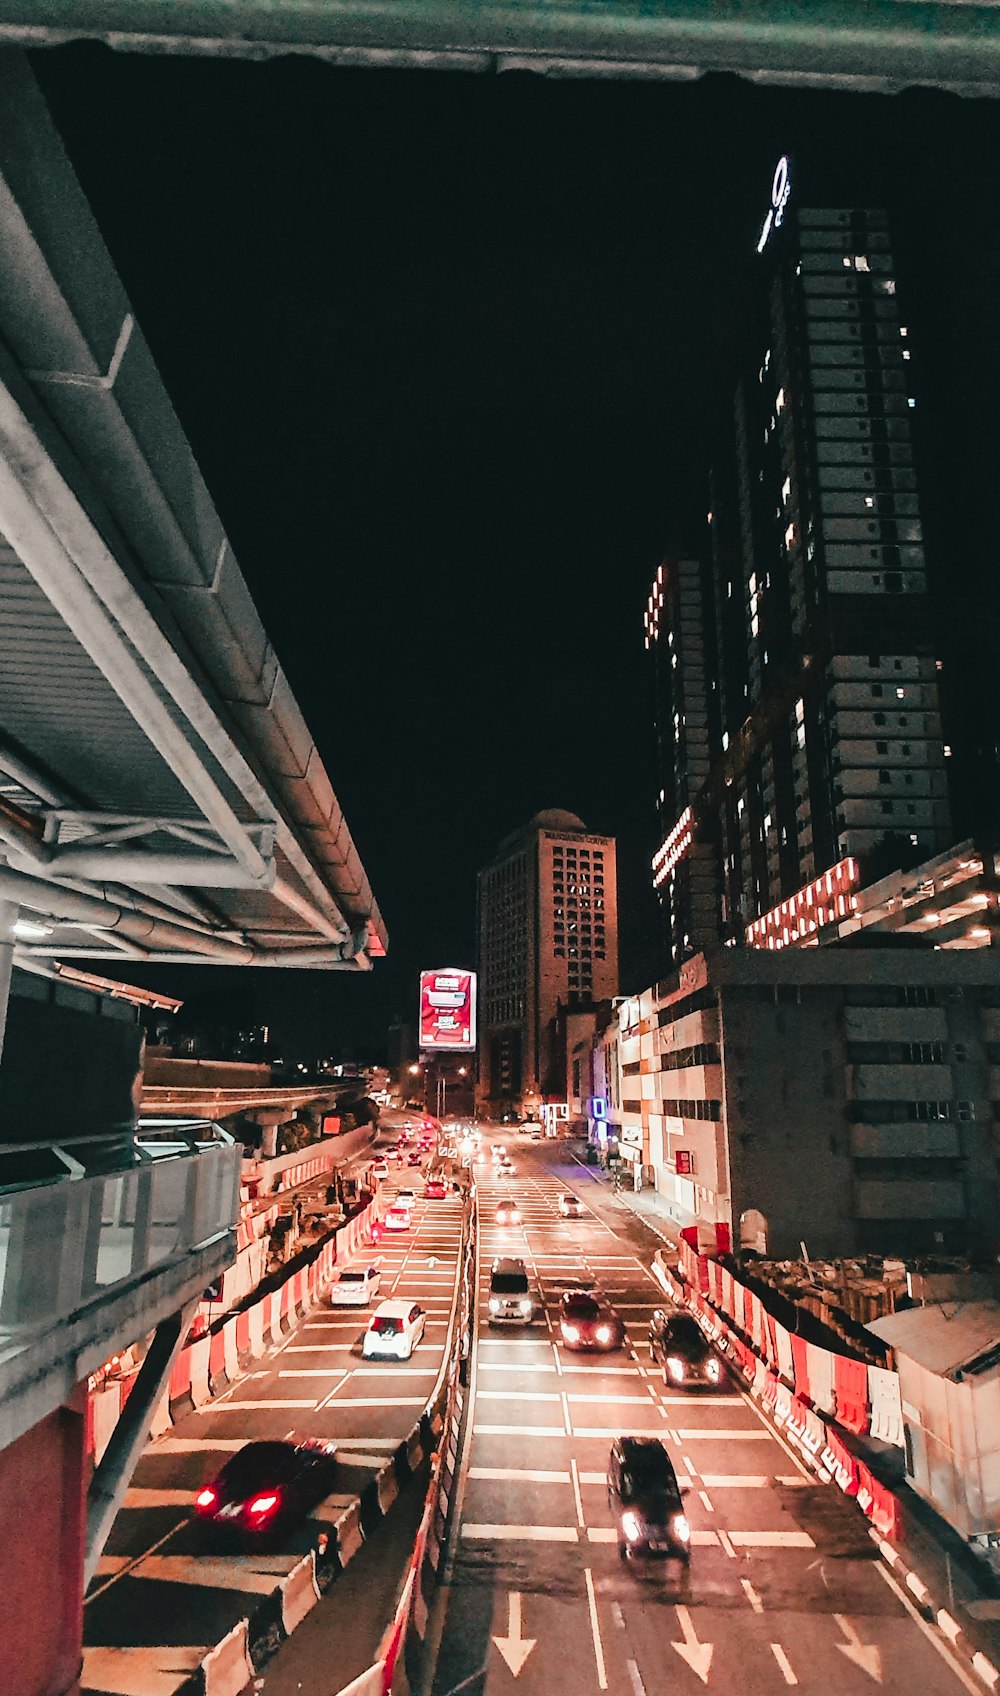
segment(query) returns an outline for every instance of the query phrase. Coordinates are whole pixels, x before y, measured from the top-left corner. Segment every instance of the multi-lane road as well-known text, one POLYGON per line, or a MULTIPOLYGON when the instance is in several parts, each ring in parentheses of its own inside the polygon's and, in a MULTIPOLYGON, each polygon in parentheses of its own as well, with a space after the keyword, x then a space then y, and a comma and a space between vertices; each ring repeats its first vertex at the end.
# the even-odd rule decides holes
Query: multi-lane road
POLYGON ((655 1238, 558 1144, 529 1144, 505 1137, 518 1170, 508 1182, 481 1168, 479 1304, 468 1433, 457 1495, 457 1518, 442 1604, 433 1696, 511 1696, 514 1684, 528 1696, 655 1696, 718 1689, 744 1696, 777 1696, 796 1686, 807 1696, 856 1696, 873 1691, 942 1696, 979 1688, 922 1620, 878 1557, 858 1508, 815 1478, 732 1384, 721 1393, 668 1391, 644 1344, 649 1317, 666 1299, 647 1271, 655 1238), (673 1590, 661 1570, 621 1564, 604 1482, 609 1448, 617 1433, 651 1433, 664 1442, 683 1486, 693 1545, 688 1583, 673 1590), (625 1323, 626 1349, 601 1358, 566 1352, 553 1321, 562 1283, 590 1276, 625 1323), (522 1255, 545 1303, 544 1318, 523 1330, 491 1330, 486 1319, 490 1259, 499 1254, 522 1255), (521 1207, 522 1227, 491 1224, 497 1200, 512 1194, 521 1207), (580 1221, 562 1221, 556 1198, 571 1187, 589 1207, 580 1221))
POLYGON ((331 1523, 360 1493, 415 1422, 434 1387, 453 1303, 463 1207, 457 1199, 422 1201, 422 1173, 404 1168, 384 1186, 390 1192, 411 1183, 418 1195, 411 1229, 396 1236, 386 1235, 368 1258, 381 1264, 381 1299, 392 1296, 417 1300, 428 1314, 426 1334, 410 1362, 362 1361, 359 1346, 370 1312, 316 1306, 275 1350, 233 1388, 150 1444, 139 1465, 85 1603, 84 1692, 130 1696, 168 1696, 239 1619, 246 1617, 311 1545, 311 1526, 304 1525, 267 1553, 210 1553, 191 1515, 194 1492, 237 1450, 251 1440, 297 1434, 334 1440, 339 1447, 335 1493, 316 1509, 313 1520, 331 1523))

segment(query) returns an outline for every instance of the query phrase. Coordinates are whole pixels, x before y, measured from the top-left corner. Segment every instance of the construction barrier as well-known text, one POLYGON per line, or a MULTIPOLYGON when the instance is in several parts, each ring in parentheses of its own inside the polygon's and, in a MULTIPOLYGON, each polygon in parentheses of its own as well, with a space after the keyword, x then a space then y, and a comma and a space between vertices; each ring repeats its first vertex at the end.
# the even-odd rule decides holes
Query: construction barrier
POLYGON ((765 1307, 758 1293, 750 1289, 729 1269, 682 1241, 680 1245, 680 1273, 690 1290, 704 1296, 749 1340, 765 1365, 817 1411, 832 1416, 843 1429, 859 1434, 870 1434, 901 1448, 903 1444, 902 1404, 898 1373, 793 1335, 765 1307))
MULTIPOLYGON (((820 1476, 835 1481, 844 1493, 853 1496, 879 1534, 890 1541, 901 1534, 900 1503, 891 1489, 879 1481, 860 1458, 852 1454, 834 1428, 820 1417, 818 1410, 788 1386, 747 1341, 732 1329, 725 1314, 720 1314, 700 1292, 669 1272, 661 1250, 657 1252, 652 1268, 657 1280, 679 1305, 688 1307, 711 1339, 739 1370, 755 1399, 763 1404, 776 1427, 785 1431, 820 1476)), ((842 1378, 844 1403, 858 1412, 858 1398, 866 1363, 846 1360, 852 1372, 842 1378)))
POLYGON ((241 1620, 203 1660, 202 1670, 204 1696, 241 1696, 254 1679, 254 1669, 250 1656, 248 1638, 248 1620, 241 1620))

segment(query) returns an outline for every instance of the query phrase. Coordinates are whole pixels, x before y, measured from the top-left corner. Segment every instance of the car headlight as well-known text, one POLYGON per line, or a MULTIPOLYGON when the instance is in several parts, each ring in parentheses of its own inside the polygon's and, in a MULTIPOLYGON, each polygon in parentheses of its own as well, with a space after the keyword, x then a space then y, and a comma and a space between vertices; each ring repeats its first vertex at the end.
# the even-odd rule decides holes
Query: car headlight
POLYGON ((519 1303, 520 1311, 523 1315, 530 1315, 532 1311, 532 1302, 530 1298, 522 1298, 519 1303))
POLYGON ((667 1370, 671 1378, 676 1382, 682 1382, 685 1375, 685 1366, 683 1361, 680 1357, 670 1356, 666 1361, 667 1370))
POLYGON ((579 1340, 579 1329, 572 1324, 562 1323, 561 1328, 564 1339, 570 1342, 575 1342, 579 1340))
POLYGON ((612 1339, 612 1328, 608 1325, 602 1325, 597 1328, 596 1335, 596 1339, 599 1343, 606 1344, 610 1343, 612 1339))
POLYGON ((498 1314, 501 1308, 501 1304, 499 1299, 495 1297, 491 1297, 489 1301, 489 1312, 492 1314, 498 1314))
POLYGON ((641 1525, 636 1514, 630 1510, 623 1513, 621 1521, 622 1529, 627 1540, 634 1543, 641 1537, 642 1531, 641 1525))
POLYGON ((718 1361, 711 1357, 707 1363, 707 1375, 713 1380, 718 1381, 720 1374, 720 1367, 718 1361))
POLYGON ((690 1541, 691 1532, 689 1523, 685 1515, 676 1513, 671 1522, 671 1527, 678 1540, 685 1543, 690 1541))

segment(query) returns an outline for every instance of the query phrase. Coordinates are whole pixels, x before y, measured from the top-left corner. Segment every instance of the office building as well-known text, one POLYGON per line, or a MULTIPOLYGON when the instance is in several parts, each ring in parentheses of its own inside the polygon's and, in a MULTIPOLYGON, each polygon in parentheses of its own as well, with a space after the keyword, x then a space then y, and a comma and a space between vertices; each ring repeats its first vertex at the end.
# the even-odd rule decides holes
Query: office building
POLYGON ((559 1076, 555 1019, 560 1008, 576 1009, 612 997, 618 989, 617 889, 615 839, 590 833, 577 815, 556 809, 538 813, 526 826, 508 836, 478 878, 479 1096, 482 1106, 538 1107, 544 1097, 561 1098, 566 1075, 559 1076))
POLYGON ((657 575, 645 614, 645 641, 655 660, 662 837, 652 872, 665 906, 673 960, 723 941, 743 941, 749 926, 839 867, 839 882, 867 883, 941 853, 953 838, 939 695, 941 663, 928 583, 911 422, 915 402, 910 328, 902 314, 887 215, 876 208, 797 206, 788 161, 781 161, 760 246, 761 311, 758 339, 736 386, 731 414, 720 427, 702 557, 665 563, 657 575))
POLYGON ((593 1073, 602 1097, 592 1123, 593 1140, 614 1139, 630 1172, 658 1190, 677 1225, 723 1226, 736 1246, 765 1241, 769 1256, 796 1256, 803 1242, 815 1256, 973 1252, 994 1255, 1000 1247, 1000 1175, 993 1131, 1000 1108, 1000 986, 991 950, 960 951, 898 944, 873 935, 850 945, 771 952, 746 947, 690 957, 675 973, 643 994, 623 1000, 597 1042, 593 1073))

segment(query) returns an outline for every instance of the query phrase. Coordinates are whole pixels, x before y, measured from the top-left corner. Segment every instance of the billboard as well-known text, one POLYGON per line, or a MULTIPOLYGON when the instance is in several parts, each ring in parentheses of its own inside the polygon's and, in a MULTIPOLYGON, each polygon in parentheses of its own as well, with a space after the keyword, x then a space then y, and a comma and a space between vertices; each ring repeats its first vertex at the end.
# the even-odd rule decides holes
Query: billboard
POLYGON ((444 968, 439 970, 422 972, 420 976, 419 1046, 420 1050, 444 1050, 470 1052, 475 1048, 476 974, 460 969, 444 968))

